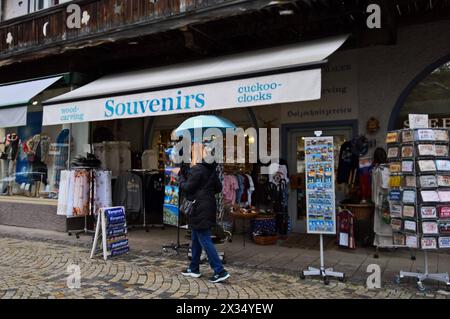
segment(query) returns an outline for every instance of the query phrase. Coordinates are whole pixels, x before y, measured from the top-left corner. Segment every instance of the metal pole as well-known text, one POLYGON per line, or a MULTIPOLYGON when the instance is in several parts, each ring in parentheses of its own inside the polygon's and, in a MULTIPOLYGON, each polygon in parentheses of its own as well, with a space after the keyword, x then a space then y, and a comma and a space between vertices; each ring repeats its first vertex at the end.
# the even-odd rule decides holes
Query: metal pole
POLYGON ((324 259, 323 242, 323 234, 320 234, 320 269, 323 270, 324 270, 324 259))
POLYGON ((426 249, 424 251, 424 261, 425 265, 424 274, 427 275, 429 274, 428 267, 428 253, 426 249))

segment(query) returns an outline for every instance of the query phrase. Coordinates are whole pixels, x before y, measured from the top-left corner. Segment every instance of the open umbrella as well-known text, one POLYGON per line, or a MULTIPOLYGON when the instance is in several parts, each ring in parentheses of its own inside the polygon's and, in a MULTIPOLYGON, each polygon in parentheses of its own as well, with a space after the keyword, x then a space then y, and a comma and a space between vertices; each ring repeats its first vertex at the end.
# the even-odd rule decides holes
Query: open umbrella
MULTIPOLYGON (((179 127, 175 129, 175 134, 177 137, 182 136, 184 132, 189 131, 193 140, 194 136, 195 129, 201 129, 202 135, 205 129, 212 128, 217 128, 221 130, 225 130, 229 128, 236 128, 236 126, 230 121, 224 118, 219 116, 209 115, 202 115, 198 116, 192 117, 183 122, 179 127)), ((196 142, 201 142, 200 140, 196 142)))

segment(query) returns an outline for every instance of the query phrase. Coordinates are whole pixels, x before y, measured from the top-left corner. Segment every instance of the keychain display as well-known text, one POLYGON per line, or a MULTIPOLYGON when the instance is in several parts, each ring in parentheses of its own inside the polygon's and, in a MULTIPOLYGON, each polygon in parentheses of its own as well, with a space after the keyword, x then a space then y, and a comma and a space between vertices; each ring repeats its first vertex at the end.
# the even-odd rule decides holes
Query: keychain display
POLYGON ((435 175, 423 175, 419 177, 420 188, 435 188, 438 186, 437 179, 435 175))
POLYGON ((436 207, 432 206, 421 206, 420 211, 420 215, 422 219, 434 219, 438 217, 436 207))
POLYGON ((411 145, 406 145, 401 148, 401 154, 402 158, 409 158, 413 157, 414 151, 413 146, 411 145))
POLYGON ((436 145, 435 148, 436 156, 439 157, 448 157, 449 155, 449 146, 447 145, 436 145))

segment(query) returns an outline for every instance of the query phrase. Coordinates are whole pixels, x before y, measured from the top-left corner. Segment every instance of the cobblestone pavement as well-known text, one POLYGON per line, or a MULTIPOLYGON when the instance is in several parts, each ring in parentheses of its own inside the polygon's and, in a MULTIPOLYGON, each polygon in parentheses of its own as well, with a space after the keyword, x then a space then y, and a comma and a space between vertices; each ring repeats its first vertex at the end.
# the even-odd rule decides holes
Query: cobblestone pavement
POLYGON ((206 276, 198 279, 186 278, 178 273, 185 265, 185 261, 175 257, 154 256, 138 251, 105 262, 100 257, 90 260, 88 247, 69 245, 65 243, 5 237, 0 239, 0 298, 128 298, 276 298, 405 298, 449 298, 448 293, 440 290, 426 293, 418 293, 414 288, 401 286, 387 287, 381 290, 369 291, 362 286, 352 283, 331 282, 330 286, 324 286, 320 280, 308 279, 303 281, 293 275, 241 267, 227 267, 232 276, 227 284, 213 284, 205 280, 210 271, 206 265, 202 266, 206 276), (81 271, 81 289, 71 289, 67 287, 67 267, 72 264, 80 265, 81 271))

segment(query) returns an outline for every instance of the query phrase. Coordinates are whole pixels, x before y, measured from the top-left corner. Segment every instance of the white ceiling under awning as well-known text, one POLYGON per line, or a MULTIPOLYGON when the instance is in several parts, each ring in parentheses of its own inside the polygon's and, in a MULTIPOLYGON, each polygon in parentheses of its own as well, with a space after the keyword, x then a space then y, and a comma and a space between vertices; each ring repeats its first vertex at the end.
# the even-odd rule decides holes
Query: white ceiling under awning
POLYGON ((194 62, 161 67, 105 76, 78 89, 51 99, 46 102, 60 102, 85 99, 96 96, 121 95, 127 92, 149 90, 160 87, 181 85, 195 82, 206 81, 228 77, 235 77, 268 71, 278 70, 322 62, 345 42, 348 36, 344 35, 324 39, 245 53, 194 62))

